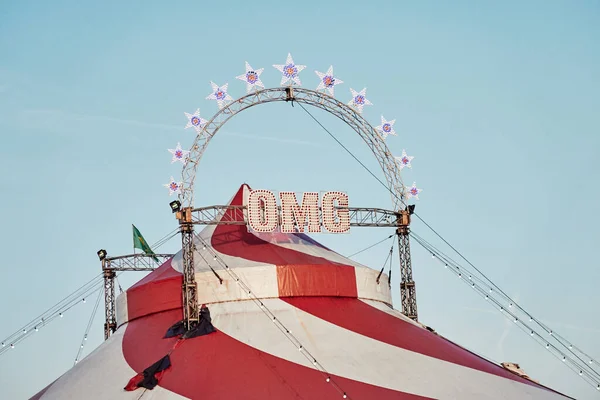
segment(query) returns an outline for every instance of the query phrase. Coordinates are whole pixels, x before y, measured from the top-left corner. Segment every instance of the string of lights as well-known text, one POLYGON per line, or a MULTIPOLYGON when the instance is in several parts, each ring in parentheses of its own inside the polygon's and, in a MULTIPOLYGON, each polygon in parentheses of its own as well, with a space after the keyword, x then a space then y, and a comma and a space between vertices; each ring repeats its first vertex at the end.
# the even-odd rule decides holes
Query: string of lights
POLYGON ((84 293, 79 293, 84 297, 74 297, 71 301, 66 303, 61 307, 48 314, 44 314, 44 316, 37 320, 33 321, 20 331, 10 336, 11 339, 0 343, 0 356, 10 349, 14 349, 16 345, 34 333, 46 326, 54 320, 58 318, 63 318, 65 314, 75 306, 85 302, 85 298, 103 289, 103 283, 101 279, 99 279, 94 286, 90 286, 84 293))
MULTIPOLYGON (((401 203, 405 207, 409 207, 404 198, 398 198, 397 194, 376 175, 362 162, 332 133, 299 102, 300 107, 327 133, 356 161, 376 180, 401 203)), ((469 265, 479 274, 480 274, 489 285, 508 299, 510 303, 515 304, 517 303, 512 299, 471 262, 457 249, 453 246, 439 233, 418 214, 414 211, 413 215, 420 221, 469 265)), ((532 322, 534 322, 541 327, 551 336, 559 340, 561 347, 565 347, 569 353, 573 354, 578 360, 582 357, 587 358, 590 365, 594 365, 594 359, 578 347, 574 346, 547 326, 537 319, 532 318, 532 322), (581 356, 576 354, 577 351, 581 356)), ((592 367, 593 375, 598 375, 598 372, 592 367)), ((529 315, 522 307, 518 306, 521 311, 529 315)))
MULTIPOLYGON (((78 288, 70 294, 13 333, 0 342, 0 356, 9 350, 14 349, 16 345, 54 320, 58 318, 62 318, 64 314, 76 305, 82 303, 86 303, 87 299, 91 295, 103 289, 103 274, 100 273, 78 288)), ((156 249, 163 245, 178 234, 178 228, 166 235, 154 244, 152 248, 156 249)))
POLYGON ((101 284, 102 281, 101 274, 99 274, 83 285, 38 316, 30 321, 12 334, 4 339, 0 344, 0 355, 9 348, 14 348, 14 345, 22 340, 24 336, 37 331, 51 321, 52 317, 60 314, 73 304, 76 304, 80 302, 85 303, 86 301, 86 297, 92 289, 101 284))
POLYGON ((588 383, 600 390, 600 380, 596 372, 588 366, 586 362, 576 357, 573 357, 553 343, 557 338, 553 333, 553 331, 540 333, 538 327, 530 325, 527 321, 532 322, 536 319, 529 314, 525 313, 512 301, 497 290, 487 285, 485 281, 457 263, 416 234, 411 233, 412 238, 441 263, 456 276, 471 286, 471 288, 477 292, 500 311, 502 315, 509 319, 522 330, 527 333, 543 346, 554 356, 564 363, 581 377, 588 383))
POLYGON ((253 293, 251 289, 227 264, 218 254, 202 237, 196 236, 202 244, 204 250, 209 252, 213 258, 214 262, 222 266, 225 271, 248 296, 249 300, 256 304, 259 308, 311 364, 322 374, 326 382, 331 384, 344 399, 351 398, 334 379, 319 361, 314 357, 292 333, 261 300, 253 293))
POLYGON ((381 240, 361 250, 345 257, 350 258, 351 258, 357 255, 374 247, 378 245, 395 236, 396 235, 392 234, 381 240))
MULTIPOLYGON (((503 301, 510 306, 508 308, 513 308, 523 314, 524 314, 527 320, 534 323, 544 331, 544 333, 551 337, 566 351, 572 355, 578 360, 585 365, 589 364, 588 368, 593 375, 600 379, 600 374, 594 367, 594 359, 587 354, 581 351, 573 351, 580 348, 573 345, 572 342, 568 341, 562 336, 525 310, 517 303, 513 299, 506 295, 504 291, 498 289, 496 285, 491 286, 489 289, 490 293, 494 293, 494 288, 498 294, 503 297, 503 301)), ((432 244, 426 241, 421 237, 413 232, 412 236, 417 240, 440 253, 432 244)), ((483 286, 489 286, 485 281, 469 274, 469 279, 476 279, 483 286)), ((444 256, 448 262, 458 267, 458 263, 447 256, 444 256)))
POLYGON ((101 299, 102 297, 102 291, 99 291, 96 301, 86 328, 75 359, 74 361, 74 365, 78 363, 85 344, 87 342, 88 336, 101 299))
POLYGON ((171 240, 171 239, 179 234, 179 227, 178 227, 164 236, 164 237, 160 239, 150 247, 153 249, 157 249, 171 240))

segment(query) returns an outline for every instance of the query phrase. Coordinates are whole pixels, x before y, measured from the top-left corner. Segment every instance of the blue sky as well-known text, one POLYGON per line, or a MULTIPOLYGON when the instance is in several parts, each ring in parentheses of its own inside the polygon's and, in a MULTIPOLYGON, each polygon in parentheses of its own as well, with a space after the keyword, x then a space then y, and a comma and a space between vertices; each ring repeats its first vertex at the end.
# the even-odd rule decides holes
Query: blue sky
MULTIPOLYGON (((271 65, 283 63, 288 52, 307 69, 300 75, 306 88, 315 88, 318 83, 314 70, 325 71, 330 64, 345 83, 336 87, 336 98, 348 102, 351 88, 366 88, 373 105, 363 115, 376 126, 380 117, 395 118, 398 135, 387 142, 397 155, 404 149, 416 157, 403 179, 424 188, 416 211, 493 280, 539 318, 599 359, 600 323, 594 311, 600 300, 597 250, 599 217, 598 212, 600 73, 600 4, 595 1, 558 1, 436 2, 374 1, 354 4, 232 1, 209 5, 182 1, 171 7, 162 2, 0 2, 0 176, 2 181, 0 247, 3 257, 0 284, 0 335, 2 339, 101 271, 95 252, 102 247, 114 255, 132 251, 131 226, 134 222, 151 244, 177 227, 168 209, 169 196, 162 185, 181 172, 165 149, 191 145, 193 137, 183 114, 199 108, 206 119, 218 109, 206 99, 212 81, 228 85, 234 98, 245 93, 244 84, 234 78, 244 72, 244 61, 265 70, 262 77, 267 86, 278 86, 279 74, 271 65)), ((391 206, 385 190, 297 107, 270 104, 248 110, 230 121, 215 138, 199 166, 196 193, 196 206, 224 203, 244 181, 257 188, 298 191, 345 190, 353 206, 391 206)), ((596 398, 599 394, 504 318, 413 243, 413 262, 421 320, 452 340, 497 361, 516 361, 534 378, 580 399, 596 398)), ((28 398, 71 366, 93 305, 87 301, 0 358, 0 392, 3 398, 28 398)), ((350 235, 319 235, 316 239, 344 254, 352 253, 390 234, 378 229, 354 229, 350 235)), ((313 111, 369 168, 381 175, 374 157, 351 129, 325 113, 313 111)), ((389 250, 384 244, 358 256, 357 260, 379 269, 389 250)), ((99 312, 84 353, 101 343, 103 315, 99 312)), ((412 230, 439 244, 421 223, 415 222, 412 230)), ((124 287, 142 277, 133 273, 121 278, 124 287)), ((174 239, 159 250, 176 252, 179 242, 174 239)))

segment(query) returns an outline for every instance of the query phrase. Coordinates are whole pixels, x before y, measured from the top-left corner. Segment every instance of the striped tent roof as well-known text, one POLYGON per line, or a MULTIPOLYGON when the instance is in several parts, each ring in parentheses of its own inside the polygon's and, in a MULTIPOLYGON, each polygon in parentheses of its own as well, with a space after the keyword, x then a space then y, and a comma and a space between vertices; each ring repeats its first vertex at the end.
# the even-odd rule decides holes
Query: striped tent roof
MULTIPOLYGON (((118 329, 112 336, 73 368, 32 398, 45 400, 71 398, 102 399, 140 399, 176 399, 341 399, 344 391, 349 399, 563 399, 567 397, 509 371, 474 354, 405 317, 391 307, 391 295, 386 276, 376 282, 378 272, 344 257, 302 234, 260 234, 249 232, 245 226, 219 225, 205 228, 196 239, 195 264, 199 303, 208 305, 216 332, 191 339, 164 338, 166 330, 182 318, 182 261, 180 252, 117 298, 118 329), (152 389, 123 390, 130 379, 166 355, 170 357, 170 367, 161 373, 158 385, 152 389), (327 371, 327 377, 292 343, 224 268, 224 264, 251 289, 253 294, 327 371), (224 263, 213 260, 213 250, 224 263)), ((241 206, 250 189, 244 184, 230 202, 241 206)))

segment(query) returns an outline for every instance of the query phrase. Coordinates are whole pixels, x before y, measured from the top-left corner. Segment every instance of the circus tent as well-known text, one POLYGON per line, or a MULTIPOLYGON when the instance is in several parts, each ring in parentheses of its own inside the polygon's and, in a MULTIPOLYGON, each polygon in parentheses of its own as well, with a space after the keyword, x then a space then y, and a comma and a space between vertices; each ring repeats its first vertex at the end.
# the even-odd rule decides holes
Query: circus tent
MULTIPOLYGON (((214 331, 191 338, 165 337, 167 331, 182 319, 182 256, 181 251, 117 298, 117 331, 86 358, 31 399, 57 399, 332 399, 346 397, 352 399, 558 399, 567 397, 491 362, 442 337, 429 328, 409 319, 393 308, 387 277, 378 278, 379 272, 342 256, 303 234, 255 233, 240 225, 218 225, 205 228, 196 239, 195 267, 199 303, 207 306, 214 331), (154 380, 152 387, 125 387, 145 370, 154 380), (247 286, 258 303, 248 298, 247 286)), ((242 205, 250 187, 242 185, 229 204, 242 205)))

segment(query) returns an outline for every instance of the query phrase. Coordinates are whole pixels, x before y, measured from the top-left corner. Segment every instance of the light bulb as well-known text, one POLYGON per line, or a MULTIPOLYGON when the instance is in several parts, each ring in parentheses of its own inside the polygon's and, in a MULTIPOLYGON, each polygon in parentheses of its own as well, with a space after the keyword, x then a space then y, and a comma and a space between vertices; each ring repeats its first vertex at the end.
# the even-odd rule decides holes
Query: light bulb
POLYGON ((84 340, 88 341, 87 340, 87 333, 84 337, 84 340))
POLYGON ((534 335, 534 331, 531 331, 530 334, 532 337, 534 335))
POLYGON ((86 303, 86 299, 84 297, 82 300, 83 303, 86 303))
POLYGON ((23 333, 27 333, 27 330, 25 329, 23 329, 23 333))
POLYGON ((435 258, 435 255, 433 253, 431 254, 432 258, 435 258))
POLYGON ((580 370, 579 373, 580 377, 583 373, 583 371, 580 370))
POLYGON ((511 303, 510 303, 509 306, 511 309, 513 304, 511 303))
POLYGON ((203 250, 206 250, 206 246, 204 244, 203 246, 203 250))
POLYGON ((59 315, 62 319, 63 315, 62 312, 61 314, 60 312, 59 315))
POLYGON ((213 258, 216 262, 217 258, 215 255, 213 258))
POLYGON ((84 347, 82 343, 80 346, 80 348, 83 348, 84 347))
POLYGON ((515 317, 514 322, 517 323, 518 321, 517 317, 516 319, 515 317))
POLYGON ((562 361, 565 362, 566 361, 566 357, 563 356, 562 361))
POLYGON ((448 264, 445 264, 445 268, 448 268, 448 264))
POLYGON ((343 397, 344 399, 348 397, 347 396, 344 392, 343 397))
POLYGON ((330 382, 330 378, 328 376, 326 379, 326 382, 330 382))
POLYGON ((301 345, 299 348, 299 351, 302 351, 303 349, 303 348, 301 345))
POLYGON ((549 348, 549 344, 546 344, 546 348, 548 349, 549 348))
POLYGON ((3 341, 1 344, 2 347, 5 347, 5 343, 3 341))
POLYGON ((37 333, 38 330, 37 325, 35 328, 34 326, 34 329, 37 333))
POLYGON ((10 345, 11 349, 14 349, 14 344, 12 344, 10 345))

